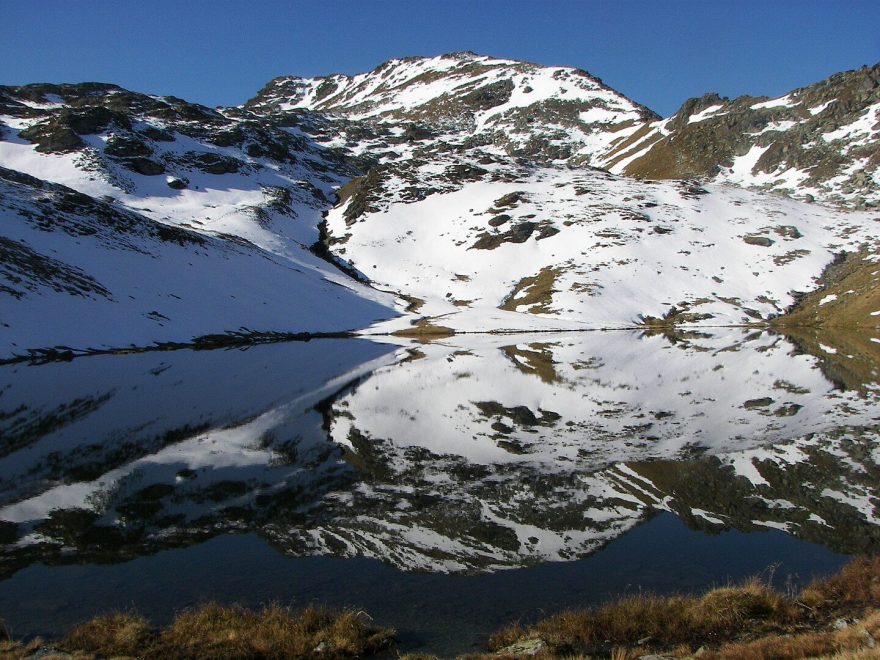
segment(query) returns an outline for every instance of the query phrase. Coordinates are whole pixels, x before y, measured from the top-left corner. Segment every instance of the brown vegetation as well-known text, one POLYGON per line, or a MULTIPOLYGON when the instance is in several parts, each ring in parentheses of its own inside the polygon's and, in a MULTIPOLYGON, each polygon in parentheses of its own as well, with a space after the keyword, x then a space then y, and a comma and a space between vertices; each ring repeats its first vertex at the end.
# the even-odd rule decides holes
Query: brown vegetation
POLYGON ((880 327, 880 315, 874 315, 880 308, 880 264, 876 261, 878 248, 864 246, 855 252, 843 253, 825 269, 818 282, 819 288, 803 296, 794 307, 772 322, 774 326, 786 329, 793 326, 831 327, 835 329, 873 328, 880 327))
POLYGON ((393 332, 393 336, 408 337, 427 340, 443 338, 455 335, 455 331, 451 328, 444 326, 434 324, 430 318, 421 318, 411 324, 411 327, 393 332))
MULTIPOLYGON (((312 607, 296 612, 274 605, 257 612, 240 607, 208 604, 182 612, 168 628, 158 632, 142 617, 136 614, 118 613, 97 617, 76 627, 55 647, 78 658, 136 657, 148 659, 165 660, 304 658, 317 657, 330 659, 359 657, 374 654, 387 648, 393 643, 394 631, 366 625, 364 615, 350 611, 335 613, 312 607)), ((0 658, 7 660, 26 658, 42 647, 42 641, 35 640, 28 644, 0 642, 0 658)))
POLYGON ((490 645, 500 657, 515 643, 528 639, 540 639, 547 645, 538 657, 574 657, 585 654, 625 659, 660 652, 672 657, 690 657, 698 650, 700 659, 736 659, 848 657, 880 657, 875 648, 880 628, 880 557, 856 559, 835 576, 813 582, 797 595, 787 596, 772 590, 764 581, 754 578, 739 586, 719 588, 700 596, 632 596, 596 609, 563 612, 526 628, 515 624, 491 636, 490 645))

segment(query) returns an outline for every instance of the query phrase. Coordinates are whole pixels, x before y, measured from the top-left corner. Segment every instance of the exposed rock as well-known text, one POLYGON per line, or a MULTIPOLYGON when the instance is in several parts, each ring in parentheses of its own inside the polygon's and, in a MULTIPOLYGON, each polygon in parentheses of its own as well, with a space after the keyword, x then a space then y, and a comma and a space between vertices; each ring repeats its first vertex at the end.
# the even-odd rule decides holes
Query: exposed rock
POLYGON ((131 158, 121 161, 127 168, 137 173, 149 176, 155 176, 165 172, 165 166, 149 158, 131 158))
POLYGON ((550 650, 547 642, 539 638, 520 640, 512 644, 497 651, 495 655, 506 656, 533 656, 550 650))
POLYGON ((767 237, 763 236, 744 236, 743 241, 748 244, 753 245, 765 247, 769 247, 774 244, 773 240, 767 237))

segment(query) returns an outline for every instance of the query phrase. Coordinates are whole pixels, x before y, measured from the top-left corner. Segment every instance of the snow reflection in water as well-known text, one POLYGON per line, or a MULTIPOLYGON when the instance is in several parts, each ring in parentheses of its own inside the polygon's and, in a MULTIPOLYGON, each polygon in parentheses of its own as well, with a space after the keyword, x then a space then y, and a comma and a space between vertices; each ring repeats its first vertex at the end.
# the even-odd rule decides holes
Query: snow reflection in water
POLYGON ((560 335, 455 337, 431 344, 394 346, 362 340, 328 340, 254 347, 246 351, 178 352, 88 358, 36 366, 7 366, 0 370, 0 571, 6 577, 35 562, 54 564, 120 561, 198 542, 230 532, 254 531, 286 555, 369 556, 403 569, 442 572, 479 572, 585 557, 661 510, 674 512, 690 527, 709 531, 778 529, 847 554, 877 547, 878 423, 874 354, 843 351, 813 357, 778 335, 730 330, 718 334, 668 337, 617 331, 560 335))

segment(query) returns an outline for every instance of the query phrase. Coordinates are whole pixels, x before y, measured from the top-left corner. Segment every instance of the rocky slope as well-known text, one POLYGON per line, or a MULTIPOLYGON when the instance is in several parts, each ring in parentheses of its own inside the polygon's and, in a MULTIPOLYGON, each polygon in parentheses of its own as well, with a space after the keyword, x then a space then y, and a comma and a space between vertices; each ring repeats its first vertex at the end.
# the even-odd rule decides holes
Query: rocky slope
POLYGON ((711 94, 687 101, 677 113, 668 119, 643 125, 638 139, 631 138, 618 144, 616 153, 605 165, 613 171, 644 178, 676 178, 699 177, 725 183, 776 191, 811 201, 815 199, 853 208, 877 207, 880 200, 880 64, 839 74, 776 99, 744 97, 731 100, 711 94))
MULTIPOLYGON (((777 99, 691 100, 672 118, 662 119, 582 71, 457 53, 439 57, 395 59, 361 75, 275 79, 242 107, 210 109, 175 98, 143 95, 99 83, 0 87, 0 166, 6 168, 2 198, 4 266, 0 274, 0 295, 6 296, 0 359, 54 347, 88 350, 192 341, 200 336, 344 331, 413 333, 463 331, 576 329, 674 323, 736 324, 771 321, 821 284, 819 277, 841 252, 859 253, 870 264, 876 257, 878 67, 845 73, 777 99), (71 325, 40 323, 63 310, 71 325), (744 190, 754 186, 785 193, 798 200, 744 190), (125 224, 140 226, 136 241, 117 228, 125 224), (810 200, 863 210, 837 210, 810 200)), ((854 312, 862 325, 877 325, 870 301, 854 312)))
POLYGON ((352 77, 339 75, 312 79, 284 77, 271 81, 246 107, 261 114, 309 109, 385 128, 386 134, 404 135, 410 140, 431 138, 431 131, 466 136, 468 143, 500 147, 507 155, 574 165, 589 165, 640 178, 679 179, 694 178, 782 192, 803 199, 815 199, 860 209, 880 203, 878 172, 880 165, 880 64, 842 73, 775 99, 760 97, 722 98, 713 93, 686 101, 675 115, 664 119, 611 89, 585 71, 564 67, 542 67, 529 63, 495 59, 470 53, 454 53, 439 57, 392 60, 369 72, 352 77))

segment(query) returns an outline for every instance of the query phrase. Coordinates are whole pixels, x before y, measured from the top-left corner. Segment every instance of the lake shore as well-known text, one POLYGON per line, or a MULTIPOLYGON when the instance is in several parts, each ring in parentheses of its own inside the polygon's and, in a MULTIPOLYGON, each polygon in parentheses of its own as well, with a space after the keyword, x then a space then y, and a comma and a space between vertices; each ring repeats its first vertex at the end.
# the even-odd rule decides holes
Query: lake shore
MULTIPOLYGON (((833 576, 815 580, 799 591, 783 593, 770 587, 765 579, 753 578, 735 586, 712 589, 698 596, 631 596, 589 609, 564 611, 525 627, 513 623, 487 639, 486 652, 462 656, 474 659, 530 657, 551 658, 601 657, 628 660, 640 658, 877 658, 880 635, 880 557, 859 557, 833 576)), ((423 654, 402 655, 395 650, 395 630, 376 626, 365 612, 349 610, 337 612, 311 607, 295 611, 272 604, 259 611, 240 607, 209 604, 181 612, 169 626, 157 631, 146 618, 132 612, 101 615, 75 627, 59 640, 14 640, 0 627, 0 659, 17 660, 36 658, 291 658, 399 657, 424 660, 435 656, 423 654)))

